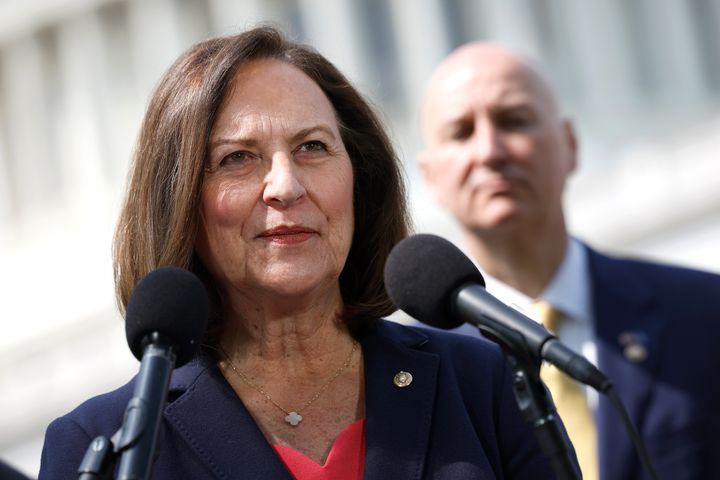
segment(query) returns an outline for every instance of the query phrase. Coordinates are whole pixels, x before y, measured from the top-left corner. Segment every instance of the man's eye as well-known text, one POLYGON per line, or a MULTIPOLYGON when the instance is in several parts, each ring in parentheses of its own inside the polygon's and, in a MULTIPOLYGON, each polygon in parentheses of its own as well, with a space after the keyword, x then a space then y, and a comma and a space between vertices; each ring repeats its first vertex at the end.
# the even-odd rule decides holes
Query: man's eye
POLYGON ((474 129, 473 123, 464 124, 458 125, 451 129, 449 133, 449 138, 457 141, 466 139, 472 136, 474 129))
POLYGON ((495 120, 496 125, 503 130, 522 130, 532 126, 534 122, 534 117, 530 114, 526 112, 507 112, 498 115, 495 120))

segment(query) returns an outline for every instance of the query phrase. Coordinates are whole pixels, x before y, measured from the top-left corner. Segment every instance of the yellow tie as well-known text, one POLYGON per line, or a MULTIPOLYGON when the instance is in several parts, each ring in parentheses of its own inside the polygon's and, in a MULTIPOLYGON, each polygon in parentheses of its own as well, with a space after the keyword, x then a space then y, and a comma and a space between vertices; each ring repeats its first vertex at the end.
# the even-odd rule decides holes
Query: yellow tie
MULTIPOLYGON (((583 476, 583 480, 597 480, 599 475, 597 455, 597 434, 594 420, 583 391, 581 385, 552 365, 543 363, 541 370, 541 378, 551 393, 556 407, 575 449, 583 476)), ((545 327, 552 332, 556 332, 564 318, 562 314, 546 302, 538 301, 532 306, 545 327)))

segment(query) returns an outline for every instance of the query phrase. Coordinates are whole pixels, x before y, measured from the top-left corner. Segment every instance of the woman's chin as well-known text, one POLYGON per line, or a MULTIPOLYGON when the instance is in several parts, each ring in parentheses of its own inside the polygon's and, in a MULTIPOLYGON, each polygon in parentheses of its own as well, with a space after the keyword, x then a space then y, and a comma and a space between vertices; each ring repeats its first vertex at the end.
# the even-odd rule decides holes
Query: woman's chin
POLYGON ((279 298, 301 298, 319 291, 332 291, 332 284, 338 282, 339 272, 336 274, 325 272, 317 272, 306 266, 297 266, 281 273, 273 275, 260 281, 257 286, 258 290, 267 292, 272 296, 279 298))

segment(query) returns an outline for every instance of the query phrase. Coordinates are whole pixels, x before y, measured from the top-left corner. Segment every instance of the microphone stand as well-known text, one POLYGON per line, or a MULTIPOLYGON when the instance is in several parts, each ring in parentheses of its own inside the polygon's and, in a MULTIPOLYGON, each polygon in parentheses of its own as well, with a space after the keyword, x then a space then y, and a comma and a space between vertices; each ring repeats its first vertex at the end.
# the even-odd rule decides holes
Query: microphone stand
POLYGON ((484 335, 499 343, 512 370, 512 386, 517 403, 526 421, 533 425, 535 435, 543 451, 550 461, 558 480, 582 480, 579 468, 571 459, 569 453, 573 451, 571 442, 567 436, 563 434, 560 419, 550 396, 539 376, 539 361, 533 361, 531 355, 519 355, 510 348, 508 342, 503 341, 502 336, 495 332, 478 327, 484 335))
POLYGON ((115 448, 121 455, 117 478, 121 480, 145 480, 150 478, 151 467, 155 457, 162 415, 162 410, 165 404, 170 379, 176 358, 172 344, 169 340, 156 331, 144 338, 146 344, 135 386, 134 395, 127 405, 122 427, 113 438, 115 448))
POLYGON ((112 480, 118 457, 120 461, 117 478, 121 480, 148 480, 156 451, 159 430, 170 378, 176 359, 173 346, 167 339, 157 332, 153 332, 144 340, 147 344, 144 350, 139 373, 136 378, 134 393, 126 408, 122 425, 109 441, 105 436, 96 437, 90 444, 78 470, 79 480, 112 480))
POLYGON ((117 459, 117 455, 112 442, 104 436, 98 436, 92 441, 88 447, 78 470, 79 480, 112 480, 112 473, 114 470, 117 459))

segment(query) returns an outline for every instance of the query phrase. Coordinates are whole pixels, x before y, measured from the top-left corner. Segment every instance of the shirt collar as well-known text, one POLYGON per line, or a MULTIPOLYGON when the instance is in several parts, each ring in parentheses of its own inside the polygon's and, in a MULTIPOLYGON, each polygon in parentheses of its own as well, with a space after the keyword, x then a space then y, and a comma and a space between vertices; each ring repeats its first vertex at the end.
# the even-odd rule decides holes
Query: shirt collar
MULTIPOLYGON (((564 257, 558 270, 539 298, 543 299, 557 309, 562 311, 568 318, 583 322, 592 322, 592 308, 590 298, 590 285, 587 248, 575 238, 570 237, 564 257)), ((533 299, 482 271, 486 284, 487 291, 505 303, 531 318, 535 317, 532 308, 533 299)))
POLYGON ((581 322, 591 322, 592 318, 588 257, 587 248, 576 239, 570 238, 565 256, 557 272, 540 297, 557 309, 562 311, 568 318, 581 322))

